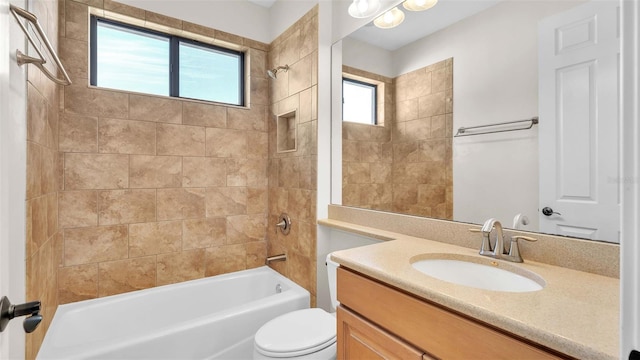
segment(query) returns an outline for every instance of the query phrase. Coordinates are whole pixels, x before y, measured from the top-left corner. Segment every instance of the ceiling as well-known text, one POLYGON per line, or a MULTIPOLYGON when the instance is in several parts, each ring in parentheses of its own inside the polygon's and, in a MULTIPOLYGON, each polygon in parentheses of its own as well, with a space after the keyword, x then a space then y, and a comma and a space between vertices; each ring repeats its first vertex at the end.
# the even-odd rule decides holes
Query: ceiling
POLYGON ((439 0, 437 4, 432 8, 426 11, 414 12, 404 9, 401 4, 397 7, 405 13, 405 21, 396 27, 391 29, 380 29, 374 26, 371 22, 348 36, 356 39, 390 51, 394 51, 421 38, 444 28, 465 18, 472 16, 497 4, 503 0, 439 0))

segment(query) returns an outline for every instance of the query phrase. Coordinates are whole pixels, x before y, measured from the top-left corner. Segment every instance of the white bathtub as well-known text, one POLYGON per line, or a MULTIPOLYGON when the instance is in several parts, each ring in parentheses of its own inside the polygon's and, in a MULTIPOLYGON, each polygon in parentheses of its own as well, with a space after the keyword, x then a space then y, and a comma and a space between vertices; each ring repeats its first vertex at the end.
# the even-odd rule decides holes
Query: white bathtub
POLYGON ((269 268, 264 267, 91 300, 83 301, 59 306, 38 354, 37 359, 247 359, 251 357, 254 333, 267 321, 279 315, 295 310, 309 307, 310 296, 306 290, 269 268))

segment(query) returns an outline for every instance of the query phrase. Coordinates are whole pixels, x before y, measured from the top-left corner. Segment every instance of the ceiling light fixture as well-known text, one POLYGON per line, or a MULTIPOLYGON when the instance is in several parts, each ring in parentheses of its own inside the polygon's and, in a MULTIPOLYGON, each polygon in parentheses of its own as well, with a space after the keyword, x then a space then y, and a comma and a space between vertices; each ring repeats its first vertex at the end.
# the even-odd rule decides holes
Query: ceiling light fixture
POLYGON ((352 4, 348 7, 348 12, 352 17, 357 18, 366 18, 371 16, 375 14, 380 8, 380 0, 353 0, 352 4))
POLYGON ((407 0, 403 2, 403 7, 408 10, 411 11, 421 11, 426 10, 431 8, 437 4, 438 0, 407 0))
POLYGON ((405 14, 401 10, 396 7, 386 12, 382 15, 378 17, 374 20, 374 25, 380 28, 385 29, 389 29, 395 27, 399 25, 403 22, 405 18, 405 14))

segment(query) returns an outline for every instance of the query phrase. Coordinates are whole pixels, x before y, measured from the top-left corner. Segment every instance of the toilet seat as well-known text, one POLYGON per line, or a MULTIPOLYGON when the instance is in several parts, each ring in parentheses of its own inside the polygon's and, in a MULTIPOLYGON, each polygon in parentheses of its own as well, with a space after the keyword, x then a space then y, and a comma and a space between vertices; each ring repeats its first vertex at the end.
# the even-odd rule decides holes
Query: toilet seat
POLYGON ((255 336, 255 348, 261 355, 277 358, 286 358, 307 355, 322 350, 336 343, 336 318, 322 309, 313 308, 295 311, 280 316, 268 322, 258 330, 255 336))

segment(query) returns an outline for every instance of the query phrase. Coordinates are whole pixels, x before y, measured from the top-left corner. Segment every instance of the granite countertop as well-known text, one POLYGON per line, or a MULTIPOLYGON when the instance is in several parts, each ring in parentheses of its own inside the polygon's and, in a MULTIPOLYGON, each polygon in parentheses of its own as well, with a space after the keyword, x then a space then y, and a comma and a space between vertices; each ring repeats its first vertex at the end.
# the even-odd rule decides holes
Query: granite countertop
POLYGON ((479 255, 477 250, 352 224, 340 221, 326 219, 319 221, 319 224, 357 233, 387 241, 372 245, 334 252, 331 258, 341 265, 428 300, 576 358, 585 359, 617 359, 619 354, 619 279, 574 270, 532 261, 517 264, 500 260, 495 261, 531 271, 542 277, 547 284, 542 291, 519 293, 491 291, 458 285, 433 278, 414 269, 411 265, 411 258, 429 257, 429 254, 452 254, 490 259, 479 255))

